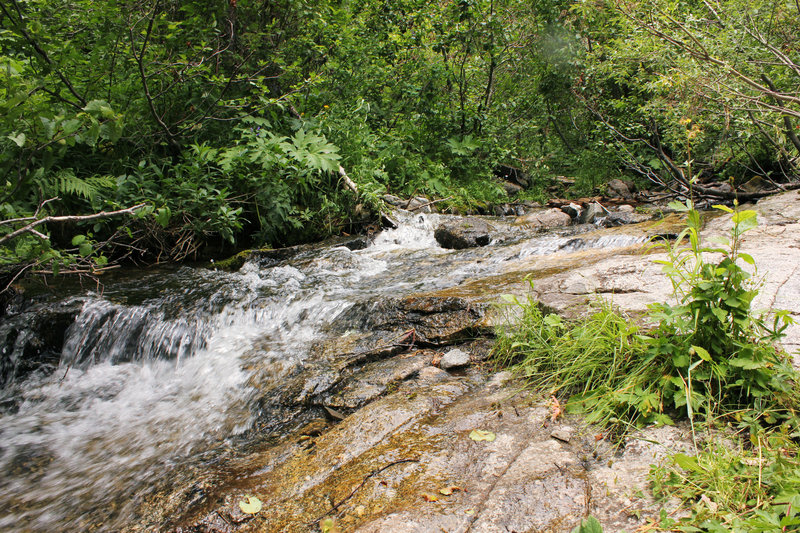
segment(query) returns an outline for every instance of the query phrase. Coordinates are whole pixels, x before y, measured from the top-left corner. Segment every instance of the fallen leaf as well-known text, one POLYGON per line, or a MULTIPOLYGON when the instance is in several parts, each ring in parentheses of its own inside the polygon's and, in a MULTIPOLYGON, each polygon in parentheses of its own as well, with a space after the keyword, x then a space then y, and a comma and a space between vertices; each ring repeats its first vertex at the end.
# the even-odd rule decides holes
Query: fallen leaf
POLYGON ((321 520, 319 524, 321 533, 341 533, 342 531, 335 523, 334 519, 330 518, 326 518, 321 520))
POLYGON ((344 420, 347 416, 338 411, 323 405, 323 407, 330 416, 336 419, 340 420, 344 420))
POLYGON ((246 496, 244 500, 239 501, 238 505, 241 511, 246 514, 255 514, 259 512, 262 508, 262 504, 261 500, 256 497, 250 496, 246 496))
POLYGON ((455 492, 464 490, 460 487, 456 486, 449 486, 438 490, 440 491, 439 492, 439 493, 446 496, 452 495, 455 492))
POLYGON ((705 503, 711 512, 712 513, 716 513, 718 509, 718 504, 714 502, 705 494, 704 493, 701 497, 701 501, 705 503))
POLYGON ((492 442, 497 438, 494 432, 483 430, 475 429, 470 432, 469 437, 471 439, 474 441, 483 441, 492 442))
POLYGON ((423 499, 428 502, 435 502, 439 500, 438 496, 434 494, 430 493, 423 493, 422 496, 423 499))
POLYGON ((475 514, 475 509, 470 508, 470 509, 465 510, 465 514, 469 516, 471 516, 475 514))
POLYGON ((551 396, 548 405, 551 411, 550 420, 551 422, 555 422, 563 413, 563 409, 559 401, 555 396, 551 396))

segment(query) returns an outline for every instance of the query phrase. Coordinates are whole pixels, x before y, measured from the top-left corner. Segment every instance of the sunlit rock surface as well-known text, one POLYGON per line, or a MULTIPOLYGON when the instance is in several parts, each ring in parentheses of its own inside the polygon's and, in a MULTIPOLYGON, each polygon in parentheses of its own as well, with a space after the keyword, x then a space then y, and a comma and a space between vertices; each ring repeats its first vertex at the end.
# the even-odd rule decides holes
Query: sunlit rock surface
MULTIPOLYGON (((460 250, 443 249, 434 239, 434 228, 457 217, 401 213, 399 228, 374 235, 365 247, 304 247, 252 256, 236 272, 186 268, 107 278, 103 292, 75 291, 52 309, 70 309, 73 323, 60 329, 65 341, 59 355, 52 346, 37 371, 9 372, 0 400, 0 529, 11 531, 320 531, 319 521, 330 518, 345 531, 570 531, 588 512, 600 518, 606 531, 634 530, 660 509, 646 498, 644 477, 651 463, 688 445, 685 428, 657 428, 632 438, 621 451, 613 450, 604 435, 575 418, 551 421, 548 407, 504 373, 495 374, 489 357, 492 327, 513 318, 515 309, 500 295, 535 300, 566 317, 586 313, 599 297, 611 300, 635 319, 651 303, 668 299, 672 286, 654 261, 666 257, 647 243, 652 236, 675 236, 682 227, 679 217, 607 229, 580 224, 544 232, 488 218, 494 235, 488 245, 460 250), (455 347, 470 355, 470 366, 441 370, 442 356, 455 347), (238 504, 247 496, 259 497, 264 507, 255 515, 244 514, 238 504), (495 436, 490 440, 472 440, 473 429, 495 436)), ((760 201, 761 226, 745 235, 742 249, 755 257, 764 284, 756 306, 787 309, 800 319, 800 194, 788 193, 760 201)), ((37 338, 37 321, 23 319, 22 311, 2 324, 17 365, 28 346, 14 339, 37 338)), ((731 217, 723 215, 707 222, 703 237, 726 233, 731 217)), ((793 325, 783 345, 793 352, 800 346, 798 328, 793 325)))

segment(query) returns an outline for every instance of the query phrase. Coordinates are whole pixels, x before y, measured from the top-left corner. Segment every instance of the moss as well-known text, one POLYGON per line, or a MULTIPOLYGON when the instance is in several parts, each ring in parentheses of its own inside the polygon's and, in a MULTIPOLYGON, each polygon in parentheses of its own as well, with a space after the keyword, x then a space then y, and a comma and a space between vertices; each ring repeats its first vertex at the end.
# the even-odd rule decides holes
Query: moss
POLYGON ((231 271, 238 271, 243 266, 245 262, 255 254, 259 252, 267 251, 273 249, 269 247, 265 247, 265 248, 251 249, 244 250, 230 257, 216 262, 212 260, 209 264, 209 267, 220 270, 231 271))

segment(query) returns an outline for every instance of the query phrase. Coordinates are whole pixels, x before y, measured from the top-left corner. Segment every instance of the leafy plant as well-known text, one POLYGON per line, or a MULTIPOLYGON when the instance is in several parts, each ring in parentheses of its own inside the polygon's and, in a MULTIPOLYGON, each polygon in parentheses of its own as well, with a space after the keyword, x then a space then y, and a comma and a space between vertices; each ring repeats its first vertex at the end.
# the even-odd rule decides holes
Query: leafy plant
POLYGON ((602 527, 599 521, 593 516, 590 516, 585 519, 581 521, 580 525, 573 529, 571 533, 602 533, 603 531, 602 527))
POLYGON ((671 281, 678 304, 673 306, 665 303, 653 305, 650 318, 658 323, 658 340, 652 343, 651 350, 669 362, 675 407, 685 406, 690 417, 701 410, 711 417, 717 410, 733 411, 748 409, 768 423, 774 423, 777 417, 793 416, 795 401, 790 397, 795 385, 795 375, 787 358, 773 345, 793 321, 786 311, 773 311, 771 323, 764 314, 755 314, 750 306, 759 289, 752 276, 739 264, 740 260, 755 268, 754 258, 740 251, 742 235, 757 226, 757 216, 753 210, 734 210, 724 206, 714 206, 732 215, 731 238, 717 238, 714 246, 703 246, 700 237, 700 215, 688 200, 685 204, 676 203, 671 206, 687 214, 687 226, 673 243, 666 242, 661 245, 667 252, 668 259, 658 261, 671 281))

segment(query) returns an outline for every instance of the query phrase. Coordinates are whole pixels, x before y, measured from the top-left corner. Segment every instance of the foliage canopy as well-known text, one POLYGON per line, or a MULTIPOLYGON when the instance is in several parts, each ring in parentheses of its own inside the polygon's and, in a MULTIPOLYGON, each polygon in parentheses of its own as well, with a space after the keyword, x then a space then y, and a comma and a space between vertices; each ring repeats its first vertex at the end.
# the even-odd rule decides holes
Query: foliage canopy
POLYGON ((492 175, 502 165, 528 173, 534 197, 557 174, 576 176, 576 193, 584 193, 623 174, 685 194, 710 182, 742 183, 755 175, 779 183, 795 176, 799 146, 796 122, 800 117, 796 39, 800 15, 796 2, 785 0, 698 2, 463 0, 434 2, 355 0, 257 0, 93 2, 86 0, 6 0, 0 3, 0 188, 1 234, 8 235, 43 217, 91 214, 145 204, 135 217, 44 224, 0 244, 0 262, 43 270, 96 268, 109 259, 179 260, 243 245, 286 244, 359 228, 379 205, 381 193, 449 198, 443 208, 474 208, 507 199, 492 175), (340 165, 358 187, 357 194, 341 185, 340 165))

